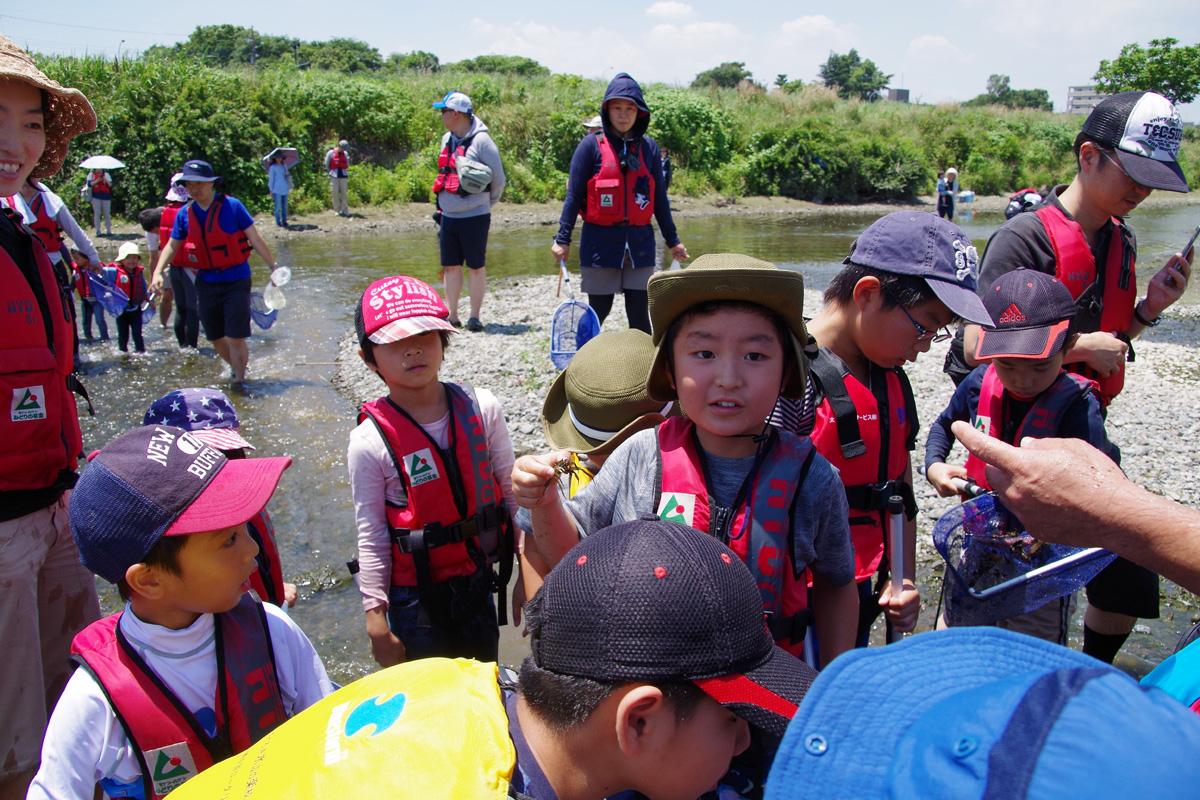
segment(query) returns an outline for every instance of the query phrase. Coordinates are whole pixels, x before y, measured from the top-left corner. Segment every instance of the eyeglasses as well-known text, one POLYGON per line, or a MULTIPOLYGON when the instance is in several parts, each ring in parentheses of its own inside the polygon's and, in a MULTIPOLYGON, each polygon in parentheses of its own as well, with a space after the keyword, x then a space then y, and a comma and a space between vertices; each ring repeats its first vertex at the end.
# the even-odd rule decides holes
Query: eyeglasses
POLYGON ((1105 151, 1101 150, 1102 155, 1106 158, 1132 183, 1139 186, 1142 185, 1128 174, 1128 173, 1119 162, 1111 156, 1105 151))
POLYGON ((914 319, 904 306, 895 296, 890 290, 885 290, 890 298, 905 315, 917 331, 917 341, 930 341, 937 343, 950 339, 952 335, 947 329, 942 328, 940 332, 937 330, 928 330, 914 319))

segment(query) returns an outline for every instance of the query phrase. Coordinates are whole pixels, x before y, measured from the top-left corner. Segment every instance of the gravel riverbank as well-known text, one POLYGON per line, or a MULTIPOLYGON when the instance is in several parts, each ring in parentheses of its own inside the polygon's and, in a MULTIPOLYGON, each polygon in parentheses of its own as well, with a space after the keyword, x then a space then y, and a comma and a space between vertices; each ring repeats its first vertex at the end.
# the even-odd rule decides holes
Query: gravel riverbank
MULTIPOLYGON (((1136 361, 1128 365, 1127 385, 1141 390, 1124 392, 1111 409, 1108 424, 1110 438, 1122 448, 1124 469, 1133 481, 1174 500, 1194 506, 1200 501, 1200 491, 1193 478, 1200 466, 1200 339, 1200 309, 1181 308, 1170 311, 1161 327, 1148 330, 1136 344, 1136 361)), ((443 379, 468 381, 492 390, 503 405, 517 454, 546 450, 539 417, 544 396, 556 373, 547 355, 551 314, 563 298, 555 297, 556 277, 527 277, 490 282, 485 305, 486 332, 456 334, 442 370, 443 379)), ((919 477, 916 487, 920 509, 918 575, 929 599, 922 611, 922 629, 932 624, 942 565, 929 537, 934 523, 956 500, 941 498, 919 477)), ((908 368, 924 427, 914 462, 923 462, 925 428, 946 405, 954 387, 941 370, 948 343, 941 343, 908 368)), ((382 381, 362 365, 352 333, 343 339, 334 384, 355 406, 384 392, 382 381)), ((1164 582, 1163 624, 1185 627, 1197 610, 1191 596, 1164 582)), ((604 329, 620 329, 626 326, 622 305, 618 300, 604 329)), ((805 313, 810 316, 820 310, 820 294, 810 290, 806 295, 805 313)), ((1158 658, 1130 657, 1129 670, 1142 672, 1158 658)), ((964 458, 964 451, 957 447, 952 458, 964 458)))

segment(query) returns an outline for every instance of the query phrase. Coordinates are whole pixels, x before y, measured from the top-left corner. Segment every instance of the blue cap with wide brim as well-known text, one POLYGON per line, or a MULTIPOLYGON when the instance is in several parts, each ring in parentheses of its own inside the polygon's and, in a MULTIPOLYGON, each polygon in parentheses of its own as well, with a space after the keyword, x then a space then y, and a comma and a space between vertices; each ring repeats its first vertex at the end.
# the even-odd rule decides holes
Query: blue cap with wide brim
POLYGON ((1200 718, 1159 690, 1143 688, 1119 670, 1066 647, 1000 629, 967 627, 920 634, 886 647, 857 650, 842 655, 825 668, 806 695, 778 750, 766 786, 766 800, 814 800, 818 798, 1057 798, 1069 797, 1106 798, 1192 796, 1200 782, 1200 718))

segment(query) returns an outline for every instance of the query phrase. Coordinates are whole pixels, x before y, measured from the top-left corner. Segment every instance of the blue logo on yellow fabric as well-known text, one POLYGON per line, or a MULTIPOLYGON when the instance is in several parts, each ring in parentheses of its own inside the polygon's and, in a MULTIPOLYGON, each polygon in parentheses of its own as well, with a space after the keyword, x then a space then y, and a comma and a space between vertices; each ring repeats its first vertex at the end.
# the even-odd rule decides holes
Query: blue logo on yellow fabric
POLYGON ((400 693, 392 696, 380 695, 369 699, 356 706, 347 716, 345 724, 345 736, 350 737, 370 726, 374 726, 369 736, 375 736, 389 729, 400 717, 405 706, 406 694, 400 693))

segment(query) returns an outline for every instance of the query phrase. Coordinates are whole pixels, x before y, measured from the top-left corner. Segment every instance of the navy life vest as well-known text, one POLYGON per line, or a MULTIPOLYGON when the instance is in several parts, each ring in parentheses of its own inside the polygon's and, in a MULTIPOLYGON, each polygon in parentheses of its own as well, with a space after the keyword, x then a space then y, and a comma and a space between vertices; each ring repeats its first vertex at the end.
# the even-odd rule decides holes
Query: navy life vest
POLYGON ((866 387, 850 374, 844 363, 826 348, 820 348, 818 355, 809 361, 810 372, 825 396, 816 410, 811 437, 819 452, 839 470, 846 489, 857 582, 869 578, 883 567, 887 538, 887 501, 893 494, 904 498, 906 515, 913 519, 916 509, 912 487, 903 480, 915 443, 917 420, 915 403, 907 376, 900 369, 887 369, 871 364, 871 388, 866 387))
POLYGON ((632 171, 622 165, 621 161, 611 144, 602 132, 596 135, 601 155, 601 168, 588 182, 586 203, 579 212, 584 221, 592 224, 611 226, 641 226, 650 224, 654 213, 655 180, 647 165, 640 139, 629 143, 630 153, 636 157, 638 168, 632 171))
MULTIPOLYGON (((1065 216, 1059 208, 1047 203, 1039 207, 1035 212, 1042 222, 1052 245, 1055 259, 1055 277, 1066 286, 1075 300, 1082 332, 1106 331, 1127 339, 1137 299, 1134 249, 1130 232, 1119 218, 1111 219, 1114 226, 1104 264, 1098 265, 1080 225, 1065 216)), ((1125 376, 1124 365, 1114 374, 1104 378, 1082 362, 1067 364, 1065 368, 1098 382, 1102 407, 1106 407, 1122 390, 1125 376)))
MULTIPOLYGON (((479 572, 493 562, 500 567, 495 589, 502 594, 497 606, 500 624, 507 622, 503 592, 511 575, 514 546, 512 528, 499 483, 493 475, 481 414, 472 392, 457 385, 443 383, 450 411, 449 447, 443 451, 415 420, 386 397, 364 404, 358 418, 360 423, 368 418, 376 425, 405 488, 405 506, 386 505, 386 515, 392 542, 392 586, 416 586, 420 591, 419 619, 425 624, 443 611, 434 600, 434 585, 479 572)), ((464 615, 474 615, 474 610, 463 610, 464 615)))
POLYGON ((161 798, 199 772, 252 746, 287 719, 276 675, 275 662, 266 616, 260 604, 246 593, 231 611, 214 615, 218 685, 215 704, 217 735, 210 738, 189 710, 158 677, 126 639, 119 626, 120 612, 90 625, 73 639, 71 660, 88 671, 100 685, 140 764, 145 799, 161 798))
MULTIPOLYGON (((1034 400, 1030 408, 1010 436, 1008 430, 1014 420, 1010 419, 1010 398, 1004 388, 993 365, 989 364, 982 380, 978 405, 972 421, 974 426, 994 438, 1011 443, 1018 443, 1024 438, 1055 438, 1065 412, 1083 393, 1094 392, 1099 398, 1099 387, 1095 381, 1064 370, 1051 385, 1034 400)), ((973 455, 968 455, 966 466, 969 477, 982 487, 990 490, 985 473, 985 464, 973 455)))
POLYGON ((808 582, 805 569, 796 569, 791 522, 793 510, 816 451, 809 439, 772 428, 737 496, 733 509, 712 508, 707 467, 691 420, 676 417, 659 424, 657 431, 659 449, 657 513, 661 519, 685 524, 712 535, 736 553, 752 572, 760 591, 771 634, 780 646, 794 653, 801 651, 811 613, 808 609, 808 582))
POLYGON ((184 245, 186 266, 198 269, 224 269, 244 264, 252 248, 244 231, 229 233, 223 230, 219 223, 219 217, 225 205, 225 195, 218 193, 209 207, 204 225, 199 222, 195 207, 195 201, 189 201, 186 206, 188 217, 188 234, 184 245))
POLYGON ((63 476, 76 468, 77 455, 82 449, 81 434, 72 389, 78 384, 73 374, 73 325, 68 300, 63 295, 47 254, 10 208, 4 212, 19 234, 28 237, 31 259, 19 265, 7 251, 0 247, 0 284, 6 287, 0 318, 0 406, 8 410, 0 416, 0 436, 6 445, 0 452, 0 491, 39 490, 59 484, 63 476))

